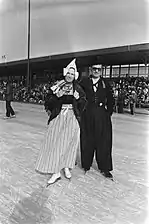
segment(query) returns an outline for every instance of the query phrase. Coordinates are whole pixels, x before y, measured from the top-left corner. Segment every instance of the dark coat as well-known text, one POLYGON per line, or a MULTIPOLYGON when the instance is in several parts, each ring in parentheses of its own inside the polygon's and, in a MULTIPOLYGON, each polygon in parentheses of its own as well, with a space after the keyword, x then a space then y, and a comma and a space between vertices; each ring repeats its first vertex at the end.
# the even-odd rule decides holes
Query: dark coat
POLYGON ((88 104, 88 107, 93 106, 91 105, 96 104, 98 105, 99 103, 103 103, 103 107, 105 107, 107 112, 111 115, 112 115, 113 111, 114 104, 114 100, 111 87, 110 86, 108 82, 102 78, 98 81, 98 86, 96 94, 93 89, 92 80, 89 78, 84 78, 80 83, 80 84, 84 91, 85 92, 88 104), (105 90, 105 91, 102 90, 106 89, 105 90))
MULTIPOLYGON (((50 89, 48 94, 47 95, 45 99, 45 104, 44 102, 45 109, 46 111, 50 110, 51 112, 51 114, 49 118, 48 123, 49 124, 52 119, 56 118, 59 114, 62 108, 63 101, 64 97, 63 96, 58 98, 55 94, 54 95, 51 89, 50 89)), ((75 114, 76 118, 80 124, 81 114, 85 108, 85 107, 87 103, 84 91, 83 90, 80 86, 80 85, 75 82, 73 85, 73 90, 78 92, 80 96, 78 100, 76 100, 73 96, 72 98, 72 102, 74 114, 75 114)))
POLYGON ((94 152, 96 151, 95 155, 98 166, 99 169, 106 172, 112 170, 112 128, 111 117, 113 110, 114 101, 111 88, 106 80, 100 79, 98 82, 97 92, 94 92, 92 80, 89 78, 81 80, 80 84, 84 91, 86 95, 87 101, 87 106, 82 114, 81 119, 81 125, 80 123, 81 131, 81 162, 83 169, 89 170, 92 164, 94 156, 94 152))
POLYGON ((6 86, 5 99, 7 101, 12 101, 13 99, 13 89, 11 83, 7 83, 6 86))

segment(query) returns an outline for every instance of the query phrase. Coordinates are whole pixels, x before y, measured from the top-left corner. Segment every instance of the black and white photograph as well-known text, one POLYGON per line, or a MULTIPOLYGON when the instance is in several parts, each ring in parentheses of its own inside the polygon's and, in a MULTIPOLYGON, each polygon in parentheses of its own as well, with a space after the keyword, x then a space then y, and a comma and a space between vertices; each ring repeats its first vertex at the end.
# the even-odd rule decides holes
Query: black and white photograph
POLYGON ((0 224, 147 224, 149 220, 149 0, 0 0, 0 224))

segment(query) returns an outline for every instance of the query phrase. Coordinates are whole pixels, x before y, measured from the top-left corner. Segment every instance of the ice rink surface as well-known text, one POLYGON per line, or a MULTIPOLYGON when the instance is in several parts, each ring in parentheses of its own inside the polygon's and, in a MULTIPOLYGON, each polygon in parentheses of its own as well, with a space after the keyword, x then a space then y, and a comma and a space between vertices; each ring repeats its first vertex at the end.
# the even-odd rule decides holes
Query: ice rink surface
POLYGON ((45 133, 47 128, 47 115, 41 105, 37 105, 18 103, 12 104, 16 112, 16 117, 5 121, 3 118, 5 114, 5 102, 0 101, 0 224, 146 224, 148 219, 149 158, 148 154, 149 148, 149 116, 140 112, 133 116, 128 113, 122 114, 113 114, 112 118, 113 124, 113 162, 114 168, 112 173, 114 177, 114 182, 105 178, 99 173, 95 161, 89 172, 85 176, 80 166, 80 154, 78 148, 78 164, 72 172, 72 177, 71 181, 66 180, 62 172, 62 179, 53 185, 45 189, 45 187, 48 176, 36 173, 34 169, 37 156, 45 133))

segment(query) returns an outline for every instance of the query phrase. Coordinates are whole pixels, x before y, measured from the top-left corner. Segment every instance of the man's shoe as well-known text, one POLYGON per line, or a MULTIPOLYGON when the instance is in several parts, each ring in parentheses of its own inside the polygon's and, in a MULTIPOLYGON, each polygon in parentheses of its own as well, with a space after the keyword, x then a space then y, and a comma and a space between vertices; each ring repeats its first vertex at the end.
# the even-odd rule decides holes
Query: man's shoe
POLYGON ((88 173, 86 172, 90 170, 91 169, 84 168, 84 174, 88 173))
POLYGON ((64 168, 64 172, 65 176, 67 179, 71 179, 71 174, 69 168, 64 168))
POLYGON ((113 180, 113 175, 108 171, 104 172, 106 171, 101 171, 101 174, 105 177, 110 179, 113 180))
POLYGON ((53 174, 50 179, 49 179, 47 183, 47 187, 52 184, 53 184, 59 180, 61 179, 61 177, 60 173, 55 173, 57 174, 53 174))

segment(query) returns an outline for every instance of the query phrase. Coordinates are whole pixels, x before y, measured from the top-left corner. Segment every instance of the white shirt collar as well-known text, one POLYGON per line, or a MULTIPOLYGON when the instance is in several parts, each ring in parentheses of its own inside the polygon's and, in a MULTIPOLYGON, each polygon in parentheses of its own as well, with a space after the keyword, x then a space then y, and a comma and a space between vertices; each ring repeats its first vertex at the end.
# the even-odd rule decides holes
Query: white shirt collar
POLYGON ((93 84, 94 84, 98 82, 100 78, 100 77, 96 79, 92 78, 91 77, 93 84))

